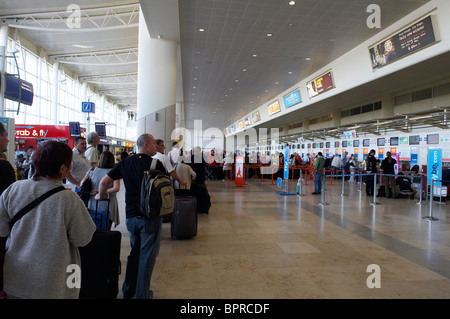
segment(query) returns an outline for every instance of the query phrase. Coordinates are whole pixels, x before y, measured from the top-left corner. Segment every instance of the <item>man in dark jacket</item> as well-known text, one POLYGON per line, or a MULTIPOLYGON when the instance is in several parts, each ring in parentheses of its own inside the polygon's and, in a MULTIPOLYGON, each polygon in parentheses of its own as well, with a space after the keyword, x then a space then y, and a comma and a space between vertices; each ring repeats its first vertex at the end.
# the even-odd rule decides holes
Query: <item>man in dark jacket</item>
POLYGON ((395 175, 395 171, 394 167, 397 163, 395 159, 391 157, 391 152, 386 152, 386 158, 382 161, 381 165, 381 169, 383 169, 383 173, 390 175, 388 176, 383 176, 383 178, 385 189, 386 197, 388 198, 393 196, 394 198, 398 198, 397 186, 396 184, 395 175), (391 188, 392 189, 392 193, 394 194, 391 194, 391 188), (390 186, 389 184, 390 181, 390 186))
MULTIPOLYGON (((369 153, 366 159, 366 173, 369 174, 373 174, 377 173, 377 168, 376 164, 377 160, 376 161, 375 155, 376 151, 372 149, 369 153)), ((368 175, 365 177, 366 187, 366 192, 367 196, 372 196, 374 193, 374 175, 368 175)))

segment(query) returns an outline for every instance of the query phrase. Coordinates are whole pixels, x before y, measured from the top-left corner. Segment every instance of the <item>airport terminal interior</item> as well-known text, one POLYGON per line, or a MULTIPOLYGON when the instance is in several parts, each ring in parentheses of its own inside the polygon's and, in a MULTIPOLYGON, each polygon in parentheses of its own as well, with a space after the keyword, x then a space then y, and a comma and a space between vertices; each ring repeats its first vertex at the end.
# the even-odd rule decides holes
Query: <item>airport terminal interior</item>
MULTIPOLYGON (((164 142, 166 156, 175 141, 188 153, 198 146, 216 166, 214 173, 207 167, 206 187, 212 203, 208 214, 197 214, 197 234, 189 239, 172 238, 170 221, 163 222, 160 248, 150 285, 154 299, 446 299, 450 298, 450 232, 449 209, 450 129, 448 119, 450 104, 450 1, 446 0, 139 0, 108 1, 104 0, 4 0, 0 8, 0 65, 1 79, 0 120, 7 129, 9 142, 5 156, 17 170, 18 180, 29 177, 17 165, 19 157, 26 158, 29 147, 35 149, 52 139, 74 147, 74 137, 96 131, 100 136, 99 152, 111 151, 119 161, 120 152, 135 153, 137 138, 145 132, 164 142), (416 193, 392 198, 380 195, 387 176, 377 175, 374 194, 367 194, 365 181, 360 174, 368 169, 366 160, 373 149, 379 165, 390 153, 396 161, 395 177, 401 172, 409 178, 416 193), (314 184, 314 165, 320 153, 328 160, 319 193, 314 184), (355 170, 331 162, 334 157, 355 155, 355 170), (232 179, 225 179, 223 167, 231 157, 232 179)), ((111 229, 122 233, 118 299, 123 299, 122 286, 131 245, 125 222, 125 186, 122 180, 118 195, 120 224, 111 229)))

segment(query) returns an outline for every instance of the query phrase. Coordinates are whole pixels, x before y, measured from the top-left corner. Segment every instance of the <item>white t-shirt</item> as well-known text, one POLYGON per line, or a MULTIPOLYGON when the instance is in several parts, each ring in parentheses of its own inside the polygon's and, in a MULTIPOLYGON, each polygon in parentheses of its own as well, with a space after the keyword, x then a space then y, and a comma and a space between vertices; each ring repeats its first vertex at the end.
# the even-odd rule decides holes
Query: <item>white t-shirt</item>
MULTIPOLYGON (((85 175, 86 175, 87 171, 91 169, 91 165, 87 158, 82 154, 75 148, 73 148, 73 155, 72 166, 71 175, 79 182, 81 182, 85 175)), ((67 181, 68 183, 72 183, 68 180, 67 181)))
POLYGON ((165 155, 161 153, 157 152, 152 158, 155 158, 162 162, 162 163, 165 168, 167 173, 171 173, 174 169, 168 157, 168 156, 165 155))

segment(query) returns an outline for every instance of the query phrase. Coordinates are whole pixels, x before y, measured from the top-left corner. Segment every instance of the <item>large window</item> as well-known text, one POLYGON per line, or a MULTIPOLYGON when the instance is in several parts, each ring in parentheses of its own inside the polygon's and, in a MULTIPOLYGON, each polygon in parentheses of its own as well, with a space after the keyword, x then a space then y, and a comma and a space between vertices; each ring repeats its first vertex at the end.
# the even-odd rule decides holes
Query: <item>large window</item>
MULTIPOLYGON (((7 58, 6 63, 6 71, 11 74, 20 74, 21 78, 33 84, 34 92, 33 106, 21 105, 18 113, 19 103, 5 99, 5 116, 15 118, 16 124, 24 124, 51 125, 55 123, 58 125, 67 125, 71 122, 80 122, 82 127, 86 127, 87 114, 81 112, 83 85, 60 70, 58 74, 58 79, 57 110, 56 115, 53 109, 52 99, 54 86, 52 82, 53 74, 53 66, 44 58, 40 57, 23 47, 8 38, 8 49, 20 47, 20 51, 16 54, 17 66, 14 58, 7 58)), ((96 114, 90 114, 90 130, 94 130, 94 122, 107 122, 107 133, 108 137, 123 139, 134 140, 136 136, 130 136, 130 130, 127 137, 127 127, 126 114, 119 110, 117 105, 112 104, 88 88, 87 91, 87 98, 96 104, 96 114)))

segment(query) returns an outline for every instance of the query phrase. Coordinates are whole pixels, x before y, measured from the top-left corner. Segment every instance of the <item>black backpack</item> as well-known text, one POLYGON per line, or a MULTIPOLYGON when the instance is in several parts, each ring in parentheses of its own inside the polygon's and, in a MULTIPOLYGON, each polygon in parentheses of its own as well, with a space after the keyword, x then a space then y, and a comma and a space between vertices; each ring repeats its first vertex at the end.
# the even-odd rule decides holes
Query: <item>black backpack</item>
POLYGON ((144 172, 144 175, 141 183, 140 206, 140 210, 141 214, 149 218, 158 218, 172 213, 174 209, 175 197, 173 188, 169 177, 162 172, 156 169, 157 159, 152 159, 150 170, 144 172))

